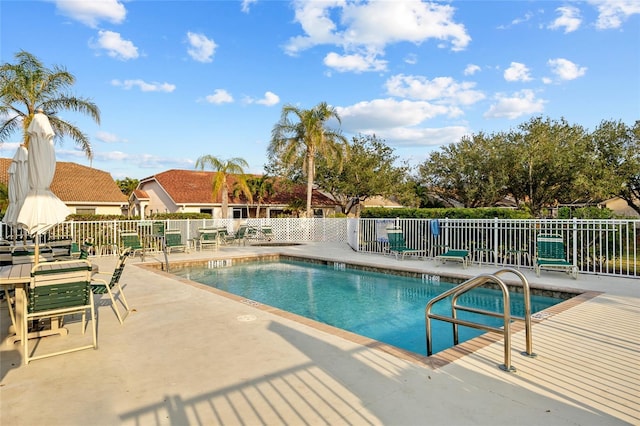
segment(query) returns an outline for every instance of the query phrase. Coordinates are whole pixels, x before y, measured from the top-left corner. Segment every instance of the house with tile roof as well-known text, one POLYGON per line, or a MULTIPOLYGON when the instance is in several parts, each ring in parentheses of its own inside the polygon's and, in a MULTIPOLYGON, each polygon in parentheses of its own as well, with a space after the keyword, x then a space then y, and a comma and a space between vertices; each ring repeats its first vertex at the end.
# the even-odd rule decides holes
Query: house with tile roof
MULTIPOLYGON (((127 214, 128 204, 127 197, 123 194, 110 174, 106 172, 71 162, 57 162, 54 176, 51 186, 51 191, 61 200, 65 203, 72 213, 81 214, 114 215, 127 214)), ((8 185, 9 176, 8 171, 12 158, 0 158, 0 183, 8 185)))
MULTIPOLYGON (((212 186, 216 172, 212 171, 184 170, 172 169, 140 180, 139 185, 130 198, 130 209, 132 213, 144 218, 159 213, 202 213, 211 214, 213 218, 222 218, 221 193, 213 195, 212 186)), ((283 215, 287 215, 293 205, 304 205, 306 201, 306 185, 290 186, 275 180, 272 194, 268 194, 260 204, 255 199, 251 202, 243 195, 234 194, 232 189, 235 181, 234 175, 229 175, 227 179, 229 187, 228 213, 230 218, 255 218, 258 213, 260 217, 277 217, 283 215)), ((317 217, 327 217, 336 211, 337 204, 330 198, 315 189, 312 195, 312 206, 317 217)))

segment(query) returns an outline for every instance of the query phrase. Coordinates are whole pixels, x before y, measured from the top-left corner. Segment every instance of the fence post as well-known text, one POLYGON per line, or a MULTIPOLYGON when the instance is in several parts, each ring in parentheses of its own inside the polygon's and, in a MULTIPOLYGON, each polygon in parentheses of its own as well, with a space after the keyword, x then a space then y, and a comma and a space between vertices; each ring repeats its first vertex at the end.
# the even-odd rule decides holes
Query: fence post
POLYGON ((493 241, 494 253, 494 257, 493 255, 494 261, 494 266, 498 266, 499 246, 499 235, 498 218, 494 216, 493 227, 493 235, 494 243, 493 241))
POLYGON ((575 216, 573 219, 573 233, 572 231, 573 247, 572 252, 573 264, 577 266, 581 271, 582 269, 581 264, 579 267, 577 262, 578 258, 578 220, 575 216))

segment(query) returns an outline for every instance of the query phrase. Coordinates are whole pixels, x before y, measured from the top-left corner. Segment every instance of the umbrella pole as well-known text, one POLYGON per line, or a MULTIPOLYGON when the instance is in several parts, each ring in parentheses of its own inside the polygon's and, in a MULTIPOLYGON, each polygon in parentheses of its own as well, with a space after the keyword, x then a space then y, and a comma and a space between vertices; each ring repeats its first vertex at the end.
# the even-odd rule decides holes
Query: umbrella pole
POLYGON ((39 262, 39 254, 40 236, 37 232, 35 235, 36 238, 35 243, 34 256, 35 254, 34 266, 37 266, 39 262))

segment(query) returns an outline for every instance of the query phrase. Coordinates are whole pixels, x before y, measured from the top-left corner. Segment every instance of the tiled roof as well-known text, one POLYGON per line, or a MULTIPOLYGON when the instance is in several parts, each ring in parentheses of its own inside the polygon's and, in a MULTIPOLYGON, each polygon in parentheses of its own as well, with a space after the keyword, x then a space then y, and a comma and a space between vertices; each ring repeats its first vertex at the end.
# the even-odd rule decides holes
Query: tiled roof
MULTIPOLYGON (((182 170, 172 169, 141 180, 140 184, 142 188, 144 183, 155 180, 160 184, 176 204, 205 204, 220 203, 220 193, 214 200, 212 196, 212 184, 216 172, 210 171, 182 170)), ((292 188, 288 188, 276 182, 274 189, 275 194, 266 198, 263 204, 280 205, 288 205, 292 199, 306 200, 306 185, 298 185, 292 188)), ((314 189, 312 197, 312 204, 316 206, 335 206, 335 202, 314 189)), ((235 198, 230 190, 229 199, 229 204, 246 204, 245 196, 235 198)), ((233 187, 235 176, 230 174, 227 179, 229 188, 233 187)))
MULTIPOLYGON (((51 186, 52 192, 65 203, 81 202, 86 203, 110 203, 127 204, 127 198, 121 191, 109 173, 99 170, 70 162, 57 162, 55 174, 51 186)), ((0 158, 0 182, 6 185, 8 184, 8 169, 12 160, 9 158, 0 158)))
POLYGON ((139 189, 135 189, 132 193, 130 197, 134 197, 139 200, 144 199, 148 200, 150 197, 146 191, 139 189))

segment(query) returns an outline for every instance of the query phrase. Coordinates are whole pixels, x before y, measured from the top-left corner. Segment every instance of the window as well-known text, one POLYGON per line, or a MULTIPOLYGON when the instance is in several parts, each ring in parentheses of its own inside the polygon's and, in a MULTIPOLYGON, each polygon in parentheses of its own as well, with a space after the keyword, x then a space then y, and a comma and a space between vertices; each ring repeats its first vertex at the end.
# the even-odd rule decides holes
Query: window
POLYGON ((236 219, 243 219, 248 218, 247 209, 248 208, 234 208, 233 211, 233 218, 236 219))
POLYGON ((80 208, 76 208, 76 214, 81 215, 95 215, 96 213, 96 208, 82 207, 80 208))

